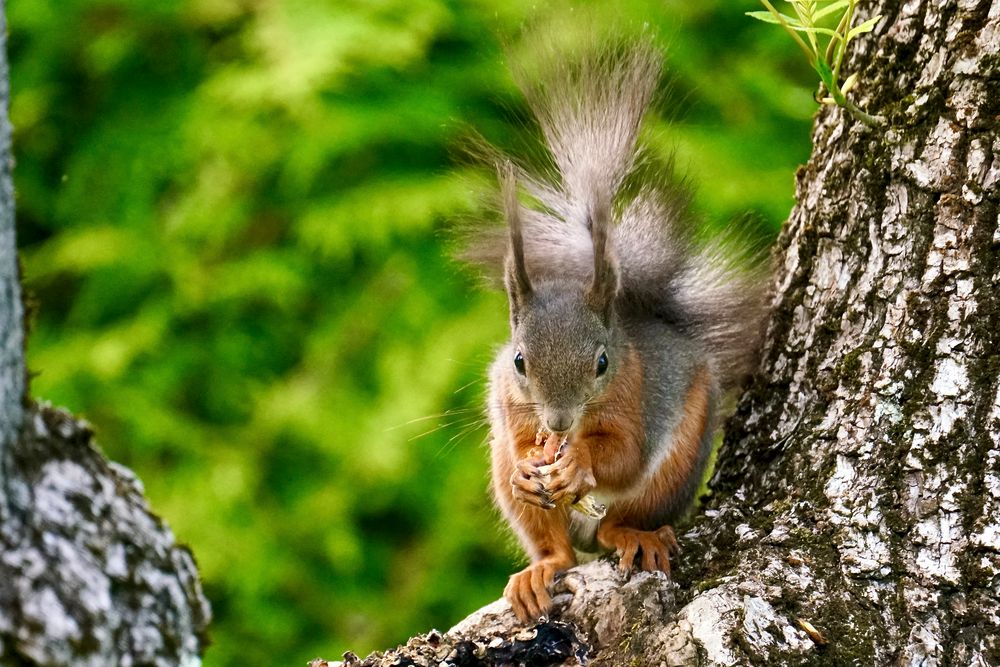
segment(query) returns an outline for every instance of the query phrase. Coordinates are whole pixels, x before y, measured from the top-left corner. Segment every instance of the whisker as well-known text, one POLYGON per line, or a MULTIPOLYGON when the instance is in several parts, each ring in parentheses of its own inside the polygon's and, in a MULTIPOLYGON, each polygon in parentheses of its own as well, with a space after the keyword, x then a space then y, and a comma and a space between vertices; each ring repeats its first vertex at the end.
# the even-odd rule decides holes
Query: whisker
POLYGON ((452 393, 457 394, 467 389, 472 386, 480 384, 483 380, 481 378, 477 378, 460 387, 452 393))
POLYGON ((419 439, 440 431, 440 430, 454 426, 467 426, 470 424, 474 424, 482 419, 477 417, 470 420, 455 420, 442 423, 433 428, 408 438, 407 442, 412 442, 419 439))
POLYGON ((387 432, 400 429, 417 423, 434 419, 438 419, 455 415, 460 415, 479 411, 479 408, 454 408, 443 412, 415 418, 393 426, 387 427, 383 432, 387 432))
POLYGON ((451 436, 439 450, 435 455, 439 458, 445 456, 457 447, 464 438, 488 424, 487 420, 482 419, 471 422, 463 427, 461 431, 451 436))

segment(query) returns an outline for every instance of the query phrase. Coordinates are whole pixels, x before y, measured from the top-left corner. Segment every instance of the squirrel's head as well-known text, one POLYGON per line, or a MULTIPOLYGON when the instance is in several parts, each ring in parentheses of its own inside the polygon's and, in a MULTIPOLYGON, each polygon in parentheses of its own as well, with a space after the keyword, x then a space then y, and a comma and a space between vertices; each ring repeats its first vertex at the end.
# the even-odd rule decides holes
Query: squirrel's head
POLYGON ((504 179, 505 210, 510 233, 510 243, 505 265, 505 285, 509 300, 512 337, 510 359, 499 361, 510 365, 517 389, 526 403, 533 404, 543 427, 553 432, 569 432, 578 422, 589 402, 602 395, 620 362, 620 338, 614 306, 619 286, 618 271, 609 238, 610 206, 594 206, 587 217, 593 243, 594 271, 589 281, 567 276, 545 280, 533 285, 526 268, 521 219, 513 177, 504 179))

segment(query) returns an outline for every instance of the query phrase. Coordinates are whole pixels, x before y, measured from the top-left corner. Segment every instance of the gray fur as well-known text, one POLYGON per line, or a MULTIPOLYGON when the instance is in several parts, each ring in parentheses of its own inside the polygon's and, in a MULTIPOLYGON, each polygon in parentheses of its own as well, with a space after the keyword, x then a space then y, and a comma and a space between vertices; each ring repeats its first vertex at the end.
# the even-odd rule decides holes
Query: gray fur
MULTIPOLYGON (((660 321, 690 340, 710 359, 720 388, 732 386, 757 363, 756 352, 764 320, 766 275, 761 261, 724 236, 704 243, 696 241, 693 221, 687 210, 688 194, 662 172, 657 172, 640 141, 641 122, 654 96, 661 72, 662 56, 648 38, 627 44, 615 43, 582 55, 545 54, 549 70, 531 78, 523 66, 514 70, 545 139, 555 171, 510 166, 504 170, 506 219, 515 219, 523 241, 525 283, 537 285, 550 281, 589 285, 588 303, 597 303, 613 293, 613 306, 624 322, 660 321), (519 204, 511 185, 515 181, 536 205, 519 204), (605 257, 595 257, 594 245, 603 247, 605 257)), ((493 228, 472 229, 465 257, 495 276, 508 274, 512 256, 511 236, 493 228)))

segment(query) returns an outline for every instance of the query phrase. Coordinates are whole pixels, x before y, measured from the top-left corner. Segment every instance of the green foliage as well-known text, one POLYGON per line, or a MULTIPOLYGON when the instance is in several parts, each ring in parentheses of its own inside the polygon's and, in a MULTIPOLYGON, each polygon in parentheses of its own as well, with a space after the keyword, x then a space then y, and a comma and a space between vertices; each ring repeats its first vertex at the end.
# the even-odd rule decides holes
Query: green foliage
MULTIPOLYGON (((34 393, 88 417, 109 455, 138 471, 153 504, 198 558, 216 617, 206 664, 302 664, 314 656, 375 649, 432 626, 444 628, 498 595, 519 557, 488 501, 482 404, 484 370, 506 327, 505 301, 449 262, 446 238, 450 224, 477 214, 490 177, 457 158, 466 124, 508 147, 521 132, 525 111, 503 66, 502 48, 538 6, 531 2, 432 0, 35 0, 8 4, 19 227, 26 285, 40 304, 29 348, 34 393)), ((714 225, 742 219, 750 236, 767 242, 791 207, 794 166, 807 157, 810 94, 776 36, 747 29, 730 0, 635 0, 610 7, 619 22, 652 24, 668 43, 671 126, 657 120, 656 138, 697 186, 696 207, 714 225)))
POLYGON ((853 89, 858 79, 857 73, 849 75, 842 85, 840 81, 842 63, 850 41, 855 37, 873 30, 882 17, 878 15, 853 27, 853 20, 858 0, 785 0, 792 6, 795 16, 779 12, 768 0, 760 0, 768 11, 746 12, 748 16, 769 23, 780 25, 801 48, 809 63, 816 71, 829 95, 821 98, 821 103, 841 106, 850 112, 854 117, 868 125, 873 126, 884 124, 884 119, 862 111, 847 98, 847 94, 853 89), (833 19, 834 28, 822 27, 823 19, 833 19), (827 38, 826 46, 821 45, 823 36, 827 38), (799 32, 805 35, 804 41, 799 32))

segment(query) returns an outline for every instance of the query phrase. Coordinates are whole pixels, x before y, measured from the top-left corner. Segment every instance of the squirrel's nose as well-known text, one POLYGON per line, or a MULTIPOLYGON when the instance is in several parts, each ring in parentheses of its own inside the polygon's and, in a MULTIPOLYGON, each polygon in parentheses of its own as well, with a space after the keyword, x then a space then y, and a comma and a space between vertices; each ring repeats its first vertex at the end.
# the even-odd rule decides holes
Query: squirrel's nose
POLYGON ((574 420, 573 413, 566 411, 561 411, 557 412, 549 412, 546 416, 545 422, 548 430, 554 433, 559 433, 567 431, 572 427, 574 420))

